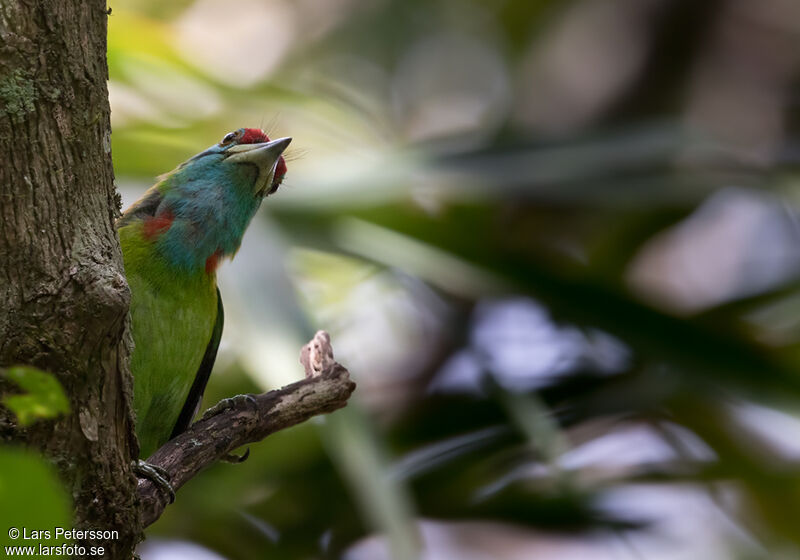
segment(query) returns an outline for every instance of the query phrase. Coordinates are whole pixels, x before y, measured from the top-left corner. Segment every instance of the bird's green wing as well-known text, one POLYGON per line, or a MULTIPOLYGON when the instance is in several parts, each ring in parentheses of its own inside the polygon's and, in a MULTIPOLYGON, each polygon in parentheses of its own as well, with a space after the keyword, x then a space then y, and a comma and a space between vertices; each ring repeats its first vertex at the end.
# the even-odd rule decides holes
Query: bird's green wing
POLYGON ((117 228, 120 228, 130 224, 136 220, 156 215, 158 208, 163 200, 163 195, 156 186, 149 188, 142 197, 131 205, 116 222, 117 228))
POLYGON ((171 434, 170 439, 174 438, 188 428, 199 409, 206 386, 215 362, 224 324, 224 308, 219 290, 217 287, 217 317, 212 333, 189 393, 171 434))

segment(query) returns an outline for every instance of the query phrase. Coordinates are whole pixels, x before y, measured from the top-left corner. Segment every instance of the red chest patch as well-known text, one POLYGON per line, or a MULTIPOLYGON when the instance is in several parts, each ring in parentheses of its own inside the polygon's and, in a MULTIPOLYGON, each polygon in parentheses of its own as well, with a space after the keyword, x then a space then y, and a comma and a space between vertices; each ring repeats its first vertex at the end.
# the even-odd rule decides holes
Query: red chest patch
POLYGON ((205 272, 208 274, 213 273, 217 268, 219 264, 219 261, 222 255, 220 250, 218 250, 206 259, 205 268, 205 272))
POLYGON ((143 234, 146 239, 152 240, 167 231, 170 227, 174 219, 174 216, 170 210, 166 210, 156 216, 145 219, 143 226, 143 234))

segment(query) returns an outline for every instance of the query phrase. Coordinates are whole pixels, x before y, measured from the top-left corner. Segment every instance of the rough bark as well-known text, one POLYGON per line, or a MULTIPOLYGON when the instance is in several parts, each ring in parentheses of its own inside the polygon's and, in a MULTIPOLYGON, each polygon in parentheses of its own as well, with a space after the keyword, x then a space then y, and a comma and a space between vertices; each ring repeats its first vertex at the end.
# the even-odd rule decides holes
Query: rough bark
POLYGON ((20 440, 41 450, 57 465, 75 502, 77 528, 121 529, 121 540, 105 543, 109 550, 108 558, 130 558, 139 525, 135 496, 136 483, 128 467, 136 445, 131 441, 130 380, 127 368, 126 320, 129 295, 114 225, 118 204, 113 184, 106 60, 106 0, 1 0, 0 5, 0 365, 28 364, 56 374, 70 398, 71 413, 55 421, 39 422, 24 432, 15 429, 7 413, 0 408, 0 440, 20 440))

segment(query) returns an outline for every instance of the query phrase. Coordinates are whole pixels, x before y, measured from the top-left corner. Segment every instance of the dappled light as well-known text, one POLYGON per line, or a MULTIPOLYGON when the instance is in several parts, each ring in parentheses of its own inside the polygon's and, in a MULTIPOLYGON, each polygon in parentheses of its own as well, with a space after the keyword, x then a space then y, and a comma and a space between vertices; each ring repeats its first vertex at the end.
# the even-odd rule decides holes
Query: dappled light
POLYGON ((261 127, 272 137, 292 136, 285 182, 264 202, 234 261, 222 263, 218 272, 226 307, 226 328, 205 405, 237 393, 273 389, 303 377, 296 351, 318 328, 327 330, 358 388, 346 409, 253 444, 250 459, 241 465, 216 465, 184 487, 139 549, 143 560, 195 557, 222 558, 473 559, 768 559, 800 555, 800 230, 798 218, 798 92, 800 5, 784 0, 692 2, 665 0, 370 1, 188 0, 167 5, 151 0, 126 0, 114 5, 108 25, 113 164, 125 207, 161 174, 240 127, 261 127))

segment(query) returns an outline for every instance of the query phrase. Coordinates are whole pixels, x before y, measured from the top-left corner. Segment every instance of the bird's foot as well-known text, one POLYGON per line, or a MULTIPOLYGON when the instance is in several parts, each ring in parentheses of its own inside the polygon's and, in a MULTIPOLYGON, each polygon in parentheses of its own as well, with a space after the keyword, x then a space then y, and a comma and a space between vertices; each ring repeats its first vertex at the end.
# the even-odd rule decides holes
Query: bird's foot
MULTIPOLYGON (((254 396, 250 394, 241 394, 233 397, 224 399, 204 412, 201 420, 205 420, 225 411, 235 408, 243 404, 246 404, 257 408, 257 402, 254 396)), ((220 460, 228 463, 237 464, 244 462, 249 457, 250 451, 248 447, 245 452, 240 456, 232 453, 223 456, 220 460)))
POLYGON ((257 402, 254 396, 250 394, 242 394, 229 398, 223 399, 215 405, 204 412, 201 420, 205 420, 225 411, 235 408, 242 404, 248 404, 257 408, 257 402))
POLYGON ((242 455, 237 455, 233 453, 230 453, 224 456, 220 459, 221 461, 233 464, 237 464, 242 463, 247 460, 250 454, 249 446, 242 455))
POLYGON ((158 487, 168 495, 170 505, 175 501, 175 491, 172 485, 169 481, 170 475, 161 467, 148 463, 143 460, 139 459, 132 462, 132 471, 140 478, 146 478, 152 481, 158 487))

